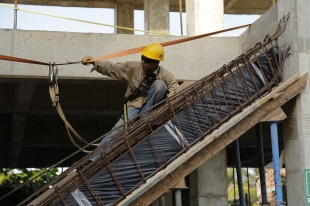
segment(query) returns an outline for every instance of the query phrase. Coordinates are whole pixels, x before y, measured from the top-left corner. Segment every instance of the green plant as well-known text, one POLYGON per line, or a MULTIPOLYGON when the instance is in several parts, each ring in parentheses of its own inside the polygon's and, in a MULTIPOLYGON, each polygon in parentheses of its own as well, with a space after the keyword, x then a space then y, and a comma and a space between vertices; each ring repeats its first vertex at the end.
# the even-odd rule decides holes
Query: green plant
MULTIPOLYGON (((25 183, 30 179, 43 172, 47 169, 43 168, 39 169, 20 169, 0 168, 0 197, 1 197, 14 190, 19 187, 25 183)), ((26 198, 32 194, 46 183, 57 176, 58 168, 53 168, 53 169, 27 183, 26 185, 10 195, 6 198, 0 202, 0 206, 10 206, 15 205, 19 203, 26 198)))

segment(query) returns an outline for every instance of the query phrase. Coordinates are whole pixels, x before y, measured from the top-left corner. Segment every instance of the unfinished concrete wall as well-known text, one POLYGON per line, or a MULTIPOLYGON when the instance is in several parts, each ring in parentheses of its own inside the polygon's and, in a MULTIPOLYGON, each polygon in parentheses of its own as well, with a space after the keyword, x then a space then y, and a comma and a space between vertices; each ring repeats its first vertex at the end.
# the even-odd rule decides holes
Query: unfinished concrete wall
MULTIPOLYGON (((296 74, 302 75, 310 71, 310 23, 309 19, 310 13, 310 2, 307 0, 281 0, 252 25, 245 33, 241 35, 242 52, 244 52, 258 41, 258 37, 262 35, 262 32, 273 34, 271 29, 276 27, 276 25, 284 15, 290 14, 290 19, 288 23, 286 31, 279 37, 278 42, 281 53, 290 46, 290 55, 285 62, 283 74, 283 81, 287 80, 296 74)), ((308 79, 308 85, 304 91, 294 99, 282 107, 288 117, 283 121, 283 132, 285 156, 286 175, 287 205, 306 205, 310 204, 310 200, 306 198, 306 192, 304 180, 304 173, 305 169, 310 169, 310 125, 309 127, 310 111, 309 107, 310 103, 309 76, 308 79)))
MULTIPOLYGON (((165 42, 182 38, 181 37, 169 36, 145 35, 107 34, 57 32, 12 30, 2 29, 0 32, 0 43, 1 53, 5 55, 29 59, 38 61, 62 63, 67 61, 79 61, 86 55, 97 57, 137 47, 144 46, 152 42, 165 42)), ((237 57, 240 53, 240 48, 239 39, 234 37, 222 37, 220 38, 210 37, 179 44, 165 47, 165 60, 161 64, 172 72, 178 80, 197 80, 218 69, 224 64, 237 57)), ((0 61, 0 76, 12 77, 15 76, 29 76, 33 77, 46 76, 48 71, 46 66, 0 61)), ((59 66, 60 72, 60 76, 64 76, 81 78, 101 78, 102 74, 93 73, 89 73, 91 67, 86 67, 80 64, 59 66)), ((113 62, 140 60, 140 54, 135 54, 110 60, 113 62)))
MULTIPOLYGON (((288 201, 288 205, 310 205, 309 195, 306 200, 306 190, 304 180, 304 175, 305 169, 310 169, 310 118, 310 105, 309 74, 308 76, 308 85, 304 91, 287 105, 284 110, 288 116, 283 123, 284 133, 284 140, 287 189, 288 201)), ((278 41, 284 49, 289 46, 291 47, 291 54, 286 61, 284 69, 284 80, 286 80, 295 74, 301 75, 310 71, 310 23, 309 19, 310 13, 310 0, 282 0, 278 2, 278 18, 285 14, 290 13, 290 18, 287 30, 278 41)), ((308 190, 310 186, 308 185, 308 190)))
POLYGON ((272 7, 257 20, 251 24, 251 25, 240 37, 241 49, 241 53, 243 53, 254 46, 255 46, 256 43, 261 42, 262 42, 266 35, 268 34, 273 35, 276 30, 279 22, 278 18, 277 5, 276 5, 272 7))

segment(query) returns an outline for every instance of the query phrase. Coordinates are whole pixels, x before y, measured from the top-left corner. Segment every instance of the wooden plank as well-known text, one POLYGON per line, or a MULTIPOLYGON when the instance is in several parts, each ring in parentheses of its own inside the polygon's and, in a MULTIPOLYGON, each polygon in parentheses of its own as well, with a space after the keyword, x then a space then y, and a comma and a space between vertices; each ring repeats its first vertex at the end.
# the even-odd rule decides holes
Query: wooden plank
POLYGON ((287 117, 283 110, 280 107, 278 108, 267 116, 260 121, 261 122, 266 122, 277 121, 281 121, 285 119, 287 117))
POLYGON ((158 198, 174 185, 182 178, 189 174, 209 159, 219 151, 223 149, 240 136, 277 108, 281 107, 285 103, 300 93, 306 86, 308 73, 299 78, 296 75, 272 91, 262 99, 248 107, 241 113, 235 116, 228 122, 208 136, 202 141, 191 147, 189 151, 178 158, 169 165, 168 165, 166 169, 160 172, 154 177, 149 180, 121 202, 117 205, 148 205, 158 198))

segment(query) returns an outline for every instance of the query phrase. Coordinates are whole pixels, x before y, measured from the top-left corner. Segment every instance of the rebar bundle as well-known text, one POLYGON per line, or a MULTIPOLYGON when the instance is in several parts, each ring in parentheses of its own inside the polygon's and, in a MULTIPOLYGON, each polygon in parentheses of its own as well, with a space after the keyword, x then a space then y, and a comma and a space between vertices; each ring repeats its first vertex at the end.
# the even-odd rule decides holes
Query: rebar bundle
POLYGON ((257 43, 254 47, 211 74, 203 78, 155 106, 149 115, 140 118, 126 129, 114 136, 111 140, 100 146, 39 190, 20 204, 23 204, 53 185, 50 189, 29 205, 78 205, 78 199, 85 201, 90 204, 101 205, 115 205, 137 188, 159 172, 178 157, 230 119, 257 100, 262 98, 281 82, 283 66, 287 53, 285 51, 280 58, 277 43, 277 39, 285 30, 289 16, 285 16, 280 21, 276 32, 272 35, 267 35, 263 42, 257 43), (98 154, 101 156, 81 169, 77 168, 98 154))

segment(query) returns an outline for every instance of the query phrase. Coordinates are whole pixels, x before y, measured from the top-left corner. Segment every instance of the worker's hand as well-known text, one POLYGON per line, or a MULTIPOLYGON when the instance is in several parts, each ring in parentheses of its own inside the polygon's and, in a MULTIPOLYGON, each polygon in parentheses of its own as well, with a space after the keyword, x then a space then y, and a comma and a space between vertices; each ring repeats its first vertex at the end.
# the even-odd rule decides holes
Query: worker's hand
POLYGON ((93 64, 94 66, 94 62, 88 62, 90 61, 94 59, 94 58, 88 55, 87 54, 84 58, 83 56, 82 63, 83 65, 87 65, 88 67, 89 64, 93 64))
POLYGON ((94 65, 94 67, 91 69, 90 74, 91 72, 96 70, 95 65, 95 62, 90 62, 88 61, 92 61, 94 58, 88 55, 87 54, 84 58, 83 56, 82 63, 83 65, 87 65, 88 66, 90 64, 94 65))
POLYGON ((167 98, 171 97, 172 96, 177 92, 175 91, 171 91, 167 94, 167 98))

